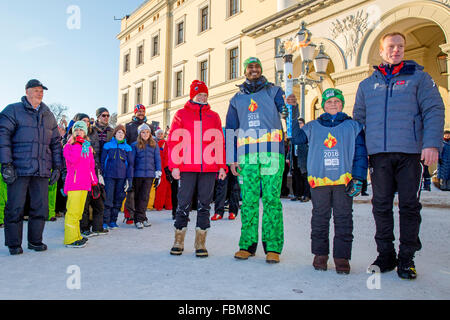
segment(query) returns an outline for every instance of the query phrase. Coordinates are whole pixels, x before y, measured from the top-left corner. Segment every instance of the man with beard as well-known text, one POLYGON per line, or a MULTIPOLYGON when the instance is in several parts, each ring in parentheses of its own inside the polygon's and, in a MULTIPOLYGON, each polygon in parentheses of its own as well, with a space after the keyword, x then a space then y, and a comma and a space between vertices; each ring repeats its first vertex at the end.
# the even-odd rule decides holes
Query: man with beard
POLYGON ((242 195, 241 220, 242 224, 239 246, 240 250, 234 255, 236 259, 245 260, 255 255, 258 242, 259 201, 261 190, 263 204, 262 241, 267 263, 278 263, 283 246, 284 238, 282 208, 280 197, 283 171, 285 166, 284 140, 280 114, 286 115, 286 110, 283 90, 268 81, 262 74, 262 65, 258 58, 250 57, 244 63, 245 82, 239 86, 239 92, 235 94, 231 100, 226 119, 227 140, 227 162, 231 163, 230 168, 234 176, 240 176, 242 195))

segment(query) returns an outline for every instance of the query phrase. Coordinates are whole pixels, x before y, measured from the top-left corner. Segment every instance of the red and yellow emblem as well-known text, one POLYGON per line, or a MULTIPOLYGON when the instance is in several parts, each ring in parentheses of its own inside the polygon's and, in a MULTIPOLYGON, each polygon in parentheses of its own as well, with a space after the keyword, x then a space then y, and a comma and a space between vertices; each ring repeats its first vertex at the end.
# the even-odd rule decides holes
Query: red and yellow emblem
POLYGON ((324 144, 326 147, 331 149, 332 148, 337 144, 337 139, 329 133, 327 138, 324 142, 324 144))
POLYGON ((248 108, 249 110, 249 111, 253 112, 257 110, 258 108, 258 104, 252 99, 251 98, 251 103, 248 108))

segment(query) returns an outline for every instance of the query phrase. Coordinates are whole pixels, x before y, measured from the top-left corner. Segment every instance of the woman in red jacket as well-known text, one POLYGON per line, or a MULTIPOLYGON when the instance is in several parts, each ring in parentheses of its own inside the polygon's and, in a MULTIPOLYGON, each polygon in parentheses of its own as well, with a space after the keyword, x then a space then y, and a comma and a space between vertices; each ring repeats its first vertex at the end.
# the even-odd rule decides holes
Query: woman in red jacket
POLYGON ((179 180, 178 203, 175 222, 175 240, 174 245, 170 252, 173 255, 181 255, 184 248, 184 239, 187 228, 189 212, 194 191, 197 187, 198 204, 195 243, 196 257, 207 257, 208 255, 205 245, 207 231, 210 226, 210 203, 212 202, 216 175, 219 171, 219 179, 223 180, 226 176, 227 168, 225 161, 225 147, 221 121, 219 115, 211 109, 207 101, 208 97, 208 88, 203 81, 194 80, 190 87, 190 99, 182 109, 178 110, 174 116, 168 138, 169 168, 172 172, 173 178, 179 180))

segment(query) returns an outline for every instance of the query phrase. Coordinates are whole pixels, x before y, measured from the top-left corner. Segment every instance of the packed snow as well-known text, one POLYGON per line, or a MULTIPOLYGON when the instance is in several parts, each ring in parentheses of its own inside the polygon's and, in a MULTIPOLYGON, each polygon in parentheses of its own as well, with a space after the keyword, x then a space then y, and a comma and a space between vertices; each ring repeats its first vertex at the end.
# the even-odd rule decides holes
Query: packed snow
MULTIPOLYGON (((336 274, 331 257, 326 272, 314 270, 311 264, 313 257, 310 251, 310 233, 311 203, 292 202, 288 199, 282 199, 284 218, 285 242, 280 264, 267 264, 260 244, 256 256, 246 261, 236 260, 233 256, 237 250, 240 233, 240 214, 235 221, 228 220, 226 212, 223 220, 213 221, 207 237, 208 258, 195 258, 194 242, 196 213, 192 212, 185 243, 185 252, 180 256, 171 256, 169 252, 174 240, 173 222, 170 211, 147 211, 152 227, 139 230, 122 222, 123 214, 119 215, 119 229, 111 231, 108 235, 90 238, 87 247, 79 249, 63 247, 64 219, 60 218, 55 222, 47 222, 44 233, 44 241, 50 248, 45 252, 35 252, 27 249, 27 222, 24 223, 23 255, 10 256, 7 247, 0 248, 0 299, 188 299, 199 300, 248 299, 252 300, 281 299, 450 299, 450 252, 448 244, 450 239, 450 192, 442 192, 434 187, 431 192, 423 191, 422 198, 424 203, 420 235, 423 247, 416 255, 417 279, 413 281, 401 280, 394 271, 383 274, 378 279, 367 273, 367 267, 377 256, 374 238, 375 226, 371 211, 370 198, 359 196, 354 206, 354 238, 351 265, 352 269, 349 275, 336 274), (441 204, 438 209, 427 205, 429 198, 441 204)), ((396 209, 395 230, 398 240, 398 214, 396 209)), ((0 229, 0 239, 4 244, 4 233, 0 229)), ((330 239, 334 237, 331 222, 330 239)))

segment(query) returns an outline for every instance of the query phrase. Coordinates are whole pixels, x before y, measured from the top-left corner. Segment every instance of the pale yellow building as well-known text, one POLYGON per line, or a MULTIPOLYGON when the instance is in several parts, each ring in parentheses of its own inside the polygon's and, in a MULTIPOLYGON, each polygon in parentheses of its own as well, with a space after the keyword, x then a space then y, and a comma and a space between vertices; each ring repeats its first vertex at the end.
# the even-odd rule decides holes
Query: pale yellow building
MULTIPOLYGON (((346 99, 345 113, 351 114, 358 83, 372 73, 372 65, 379 64, 378 41, 382 34, 392 31, 402 31, 408 40, 404 59, 412 59, 424 66, 438 85, 446 106, 446 128, 450 128, 449 88, 450 84, 450 62, 448 58, 450 50, 450 0, 398 0, 394 2, 386 0, 213 0, 150 0, 145 2, 129 16, 122 19, 121 32, 117 37, 120 41, 120 65, 118 103, 118 122, 124 123, 132 119, 134 105, 139 102, 147 106, 147 116, 150 121, 159 121, 162 128, 170 124, 171 116, 189 100, 189 86, 193 79, 205 80, 210 90, 209 102, 213 109, 218 112, 224 123, 229 101, 237 90, 236 85, 244 81, 242 62, 249 56, 257 56, 262 60, 264 75, 274 83, 277 77, 274 58, 278 50, 279 43, 288 40, 298 32, 301 21, 305 21, 315 44, 323 43, 327 55, 331 58, 324 81, 315 88, 307 87, 305 99, 305 116, 307 121, 315 118, 321 113, 320 102, 321 92, 330 86, 342 89, 346 99)), ((301 70, 301 58, 297 51, 294 55, 294 77, 298 77, 301 70)), ((312 66, 309 77, 317 79, 312 66)), ((299 99, 299 86, 293 89, 299 99)))

